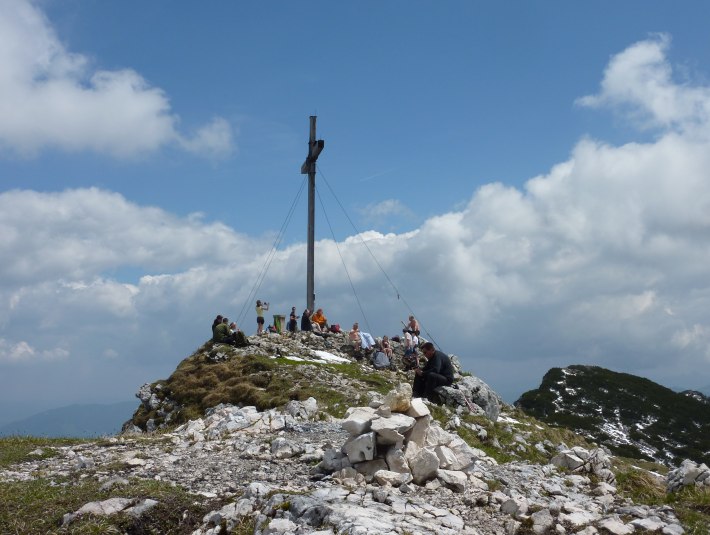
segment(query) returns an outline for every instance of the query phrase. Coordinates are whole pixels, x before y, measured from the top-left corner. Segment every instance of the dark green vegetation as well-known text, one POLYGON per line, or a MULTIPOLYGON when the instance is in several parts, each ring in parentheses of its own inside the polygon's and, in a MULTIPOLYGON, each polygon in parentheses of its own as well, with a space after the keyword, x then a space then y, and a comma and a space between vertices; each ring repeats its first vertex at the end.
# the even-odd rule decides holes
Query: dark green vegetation
POLYGON ((710 463, 710 414, 707 403, 692 396, 677 393, 647 379, 598 367, 574 365, 565 369, 553 368, 545 375, 539 388, 523 394, 515 404, 527 413, 542 421, 574 430, 610 448, 615 454, 634 458, 651 459, 676 465, 686 458, 699 462, 710 463))

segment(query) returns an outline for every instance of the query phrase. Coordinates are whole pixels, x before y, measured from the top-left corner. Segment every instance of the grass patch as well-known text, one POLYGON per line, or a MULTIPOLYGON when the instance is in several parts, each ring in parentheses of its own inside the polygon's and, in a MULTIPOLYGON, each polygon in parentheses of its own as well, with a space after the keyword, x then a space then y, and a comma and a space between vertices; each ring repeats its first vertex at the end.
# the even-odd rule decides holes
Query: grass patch
POLYGON ((83 443, 89 442, 89 439, 52 438, 47 438, 23 436, 12 436, 8 437, 0 438, 0 468, 5 468, 11 465, 23 462, 50 458, 56 456, 57 452, 55 448, 66 446, 71 446, 83 443), (40 455, 31 455, 29 453, 38 449, 42 449, 43 453, 40 455))
MULTIPOLYGON (((374 370, 358 363, 307 363, 252 355, 236 356, 217 363, 209 358, 210 348, 206 344, 194 354, 182 361, 167 380, 159 381, 160 389, 155 389, 158 396, 175 404, 177 409, 170 423, 176 425, 202 417, 206 409, 221 403, 244 406, 252 405, 261 411, 283 406, 290 400, 304 400, 312 396, 318 400, 320 409, 335 416, 342 416, 349 405, 357 405, 364 391, 373 390, 384 394, 392 388, 402 379, 395 372, 374 370)), ((152 418, 158 425, 164 422, 157 411, 150 411, 141 406, 133 416, 134 423, 140 427, 145 428, 147 421, 152 418)), ((228 353, 231 348, 225 347, 224 351, 228 353)))
MULTIPOLYGON (((640 461, 627 459, 619 462, 616 475, 617 479, 617 488, 621 496, 631 499, 634 503, 654 506, 671 504, 687 535, 710 535, 710 489, 704 488, 686 487, 675 493, 667 493, 665 489, 665 481, 661 478, 654 475, 645 469, 634 468, 631 464, 638 466, 640 461)), ((655 465, 651 468, 660 468, 660 465, 655 465)))
MULTIPOLYGON (((539 443, 557 445, 564 442, 568 447, 581 446, 587 449, 594 447, 578 435, 567 429, 545 424, 527 415, 519 409, 506 410, 506 416, 515 422, 500 420, 494 423, 486 417, 467 414, 460 415, 461 420, 466 424, 471 424, 484 429, 487 435, 485 439, 480 439, 477 432, 463 425, 457 429, 457 433, 470 445, 480 449, 500 463, 510 462, 515 460, 528 462, 534 464, 547 464, 556 451, 549 448, 543 451, 534 446, 539 443), (525 444, 515 439, 518 434, 524 439, 525 444)), ((444 423, 451 417, 446 408, 437 407, 432 413, 437 420, 444 423)))
POLYGON ((20 533, 29 535, 64 534, 132 533, 190 534, 201 524, 203 516, 211 510, 221 507, 221 502, 195 503, 195 497, 178 487, 174 487, 167 483, 148 480, 133 480, 126 486, 115 487, 107 491, 101 491, 99 481, 85 479, 79 480, 55 478, 28 481, 0 483, 0 533, 20 533), (63 516, 75 511, 88 502, 108 499, 112 497, 125 497, 138 499, 149 498, 156 500, 160 503, 138 519, 122 513, 106 517, 81 517, 65 527, 61 527, 63 516))

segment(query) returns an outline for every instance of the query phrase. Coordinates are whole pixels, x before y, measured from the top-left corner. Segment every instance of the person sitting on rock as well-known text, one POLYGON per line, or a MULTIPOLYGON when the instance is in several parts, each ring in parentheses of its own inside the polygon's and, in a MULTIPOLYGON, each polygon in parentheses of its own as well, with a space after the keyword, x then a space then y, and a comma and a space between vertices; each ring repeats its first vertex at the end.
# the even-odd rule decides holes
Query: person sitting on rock
POLYGON ((230 343, 236 347, 245 347, 250 345, 246 336, 242 331, 238 329, 236 324, 237 323, 233 322, 229 324, 230 330, 230 343))
POLYGON ((393 355, 393 350, 390 343, 389 338, 386 334, 382 338, 380 345, 382 352, 384 352, 387 357, 391 359, 393 355))
POLYGON ((355 350, 359 350, 362 346, 362 342, 360 334, 359 325, 356 321, 348 335, 351 344, 355 350))
POLYGON ((316 332, 324 333, 328 332, 328 324, 327 319, 323 312, 322 308, 319 308, 310 318, 312 326, 313 331, 316 332))
POLYGON ((426 362, 423 368, 419 367, 415 369, 415 375, 412 387, 413 397, 425 397, 431 401, 437 402, 435 389, 441 386, 448 386, 452 384, 454 371, 450 358, 444 353, 435 349, 434 345, 430 342, 425 342, 421 349, 426 362))
POLYGON ((218 325, 222 323, 223 317, 222 315, 217 315, 213 322, 212 327, 212 331, 213 339, 215 334, 215 329, 218 325))
POLYGON ((228 318, 224 317, 221 322, 215 326, 214 330, 213 341, 216 343, 224 343, 228 344, 232 342, 232 334, 230 330, 228 318))
POLYGON ((419 342, 420 327, 416 319, 410 315, 408 322, 403 329, 405 350, 405 356, 410 356, 416 352, 419 342))

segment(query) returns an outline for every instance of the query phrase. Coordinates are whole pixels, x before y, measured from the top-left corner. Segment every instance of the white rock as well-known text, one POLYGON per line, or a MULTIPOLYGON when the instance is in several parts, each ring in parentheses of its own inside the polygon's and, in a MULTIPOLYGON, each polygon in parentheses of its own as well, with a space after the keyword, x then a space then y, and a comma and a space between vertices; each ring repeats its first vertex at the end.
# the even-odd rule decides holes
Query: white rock
POLYGON ((400 383, 396 388, 387 393, 383 401, 383 405, 390 407, 391 411, 394 412, 404 413, 408 411, 411 405, 412 397, 412 389, 410 383, 400 383))
POLYGON ((464 472, 451 470, 439 469, 436 473, 436 477, 448 488, 456 492, 464 492, 465 490, 468 479, 464 472))
POLYGON ((598 527, 609 532, 612 535, 629 535, 634 532, 634 526, 625 524, 618 519, 614 518, 605 518, 598 523, 598 527))
POLYGON ((348 457, 350 463, 354 464, 360 462, 373 460, 376 452, 375 436, 375 432, 369 432, 349 439, 343 447, 343 451, 348 457))
POLYGON ((412 475, 409 473, 403 473, 386 470, 379 470, 372 475, 376 481, 381 485, 389 485, 395 487, 397 487, 412 480, 412 475))
POLYGON ((346 411, 345 417, 341 425, 351 436, 357 436, 369 431, 373 418, 379 418, 375 413, 375 409, 368 407, 357 407, 355 408, 351 408, 346 411))
POLYGON ((430 410, 421 398, 413 398, 411 402, 410 408, 406 412, 407 415, 415 418, 419 418, 425 416, 430 415, 430 410))
POLYGON ((439 458, 434 452, 427 448, 425 448, 418 451, 409 461, 410 469, 415 483, 420 485, 424 483, 428 480, 434 478, 439 467, 439 458))

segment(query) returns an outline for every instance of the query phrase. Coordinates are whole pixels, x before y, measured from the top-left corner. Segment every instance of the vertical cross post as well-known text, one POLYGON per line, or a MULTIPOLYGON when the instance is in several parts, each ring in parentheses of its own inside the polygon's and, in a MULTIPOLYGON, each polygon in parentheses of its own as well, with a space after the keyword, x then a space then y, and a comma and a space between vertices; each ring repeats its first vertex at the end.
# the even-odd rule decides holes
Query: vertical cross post
POLYGON ((301 174, 308 174, 309 179, 308 190, 308 221, 307 244, 307 307, 312 313, 314 310, 315 293, 314 286, 314 240, 315 218, 315 185, 316 163, 318 156, 324 147, 324 140, 316 140, 316 116, 310 116, 309 152, 307 157, 301 168, 301 174))

